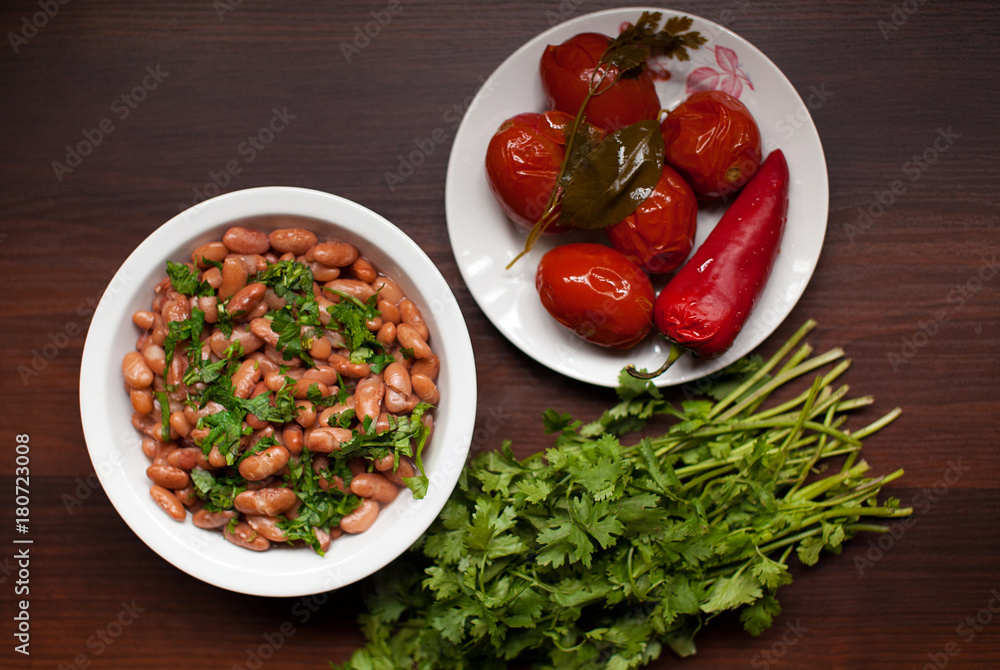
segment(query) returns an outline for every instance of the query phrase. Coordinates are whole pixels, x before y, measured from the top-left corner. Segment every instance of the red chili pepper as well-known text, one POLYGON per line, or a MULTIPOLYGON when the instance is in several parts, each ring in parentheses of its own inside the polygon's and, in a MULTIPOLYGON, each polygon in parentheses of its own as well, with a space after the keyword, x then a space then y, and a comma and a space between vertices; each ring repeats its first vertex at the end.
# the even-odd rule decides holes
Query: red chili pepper
POLYGON ((672 344, 667 362, 654 373, 639 372, 630 366, 626 369, 635 377, 650 379, 662 374, 686 349, 703 358, 715 358, 730 348, 754 308, 767 281, 778 253, 787 216, 789 175, 786 161, 781 150, 773 150, 689 261, 681 268, 661 291, 654 304, 654 321, 661 332, 672 344))

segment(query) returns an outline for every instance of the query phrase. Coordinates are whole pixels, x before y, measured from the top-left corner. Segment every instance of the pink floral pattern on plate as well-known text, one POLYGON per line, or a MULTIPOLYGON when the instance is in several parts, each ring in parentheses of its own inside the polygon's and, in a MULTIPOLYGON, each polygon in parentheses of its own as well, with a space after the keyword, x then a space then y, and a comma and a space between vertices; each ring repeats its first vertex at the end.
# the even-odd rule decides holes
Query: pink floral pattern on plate
POLYGON ((719 69, 706 66, 695 69, 688 76, 686 85, 687 95, 698 91, 713 90, 721 90, 738 99, 743 91, 744 83, 753 91, 753 86, 749 76, 741 69, 738 56, 735 51, 729 48, 717 45, 709 48, 715 53, 715 59, 719 69))

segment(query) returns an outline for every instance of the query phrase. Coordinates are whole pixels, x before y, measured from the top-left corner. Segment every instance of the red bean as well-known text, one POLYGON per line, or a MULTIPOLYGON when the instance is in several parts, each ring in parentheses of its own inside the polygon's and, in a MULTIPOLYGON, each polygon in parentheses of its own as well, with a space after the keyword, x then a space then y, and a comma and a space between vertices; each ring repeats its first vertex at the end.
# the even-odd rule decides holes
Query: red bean
POLYGON ((277 525, 279 518, 256 515, 247 515, 246 519, 251 528, 260 535, 271 541, 278 542, 286 542, 288 539, 284 531, 280 529, 277 525))
POLYGON ((238 468, 241 475, 249 481, 259 481, 275 474, 288 464, 290 453, 283 445, 274 445, 260 452, 248 456, 241 461, 238 468))
POLYGON ((260 305, 264 298, 267 287, 264 283, 254 282, 245 286, 237 291, 232 297, 227 306, 227 313, 235 319, 239 319, 250 313, 260 305))
POLYGON ((222 241, 226 248, 235 253, 246 254, 263 254, 270 248, 270 244, 268 235, 262 231, 249 229, 242 227, 231 227, 224 235, 222 241))
POLYGON ((245 491, 235 496, 234 505, 237 510, 245 514, 261 514, 267 516, 275 516, 284 512, 292 507, 297 500, 297 496, 292 489, 281 487, 266 488, 245 491))
POLYGON ((172 492, 161 486, 155 485, 150 488, 150 495, 157 504, 170 516, 175 520, 182 521, 186 518, 186 511, 183 505, 180 501, 172 492))
POLYGON ((131 351, 124 356, 122 364, 123 375, 127 384, 132 388, 141 389, 149 387, 153 382, 153 372, 146 363, 141 353, 136 351, 131 351))
POLYGON ((352 478, 350 486, 351 492, 364 498, 370 498, 383 503, 390 502, 395 499, 399 492, 399 488, 383 475, 375 473, 362 473, 352 478))
POLYGON ((200 269, 205 269, 211 266, 208 261, 221 263, 229 253, 229 249, 221 242, 209 242, 195 249, 191 255, 191 260, 194 265, 200 269))
POLYGON ((215 512, 202 509, 194 513, 192 519, 195 526, 205 529, 214 529, 223 527, 231 520, 237 517, 237 512, 230 510, 215 512))
POLYGON ((380 503, 371 498, 363 498, 360 505, 351 513, 343 517, 340 524, 340 528, 347 533, 354 534, 361 533, 368 530, 374 523, 380 511, 380 503))
POLYGON ((239 522, 231 529, 227 526, 224 532, 224 538, 238 546, 256 551, 263 551, 269 549, 270 545, 270 541, 262 535, 257 533, 247 522, 239 522))
POLYGON ((313 258, 320 263, 329 267, 336 267, 340 268, 348 266, 355 262, 358 258, 358 250, 352 245, 347 242, 326 242, 315 245, 311 250, 313 258))
POLYGON ((270 233, 269 238, 270 245, 278 252, 282 254, 291 253, 297 256, 304 254, 317 243, 317 238, 315 234, 310 231, 300 228, 286 228, 274 230, 270 233))

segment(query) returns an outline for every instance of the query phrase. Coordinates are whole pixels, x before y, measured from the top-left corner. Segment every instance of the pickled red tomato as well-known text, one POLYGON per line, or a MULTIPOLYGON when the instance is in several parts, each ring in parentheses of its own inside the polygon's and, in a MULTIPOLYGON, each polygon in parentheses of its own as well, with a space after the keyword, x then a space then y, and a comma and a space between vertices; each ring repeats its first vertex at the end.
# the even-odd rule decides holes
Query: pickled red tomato
POLYGON ((665 148, 665 162, 681 173, 698 196, 712 198, 723 196, 739 190, 759 168, 762 157, 761 135, 757 124, 749 110, 742 102, 725 92, 713 90, 694 93, 668 114, 660 125, 665 148))
MULTIPOLYGON (((573 117, 559 111, 550 111, 543 114, 523 113, 504 121, 491 139, 486 152, 486 174, 490 189, 508 217, 521 226, 530 230, 544 212, 556 183, 565 154, 566 130, 573 122, 573 117)), ((569 230, 571 226, 554 223, 545 228, 549 234, 569 230)))
MULTIPOLYGON (((548 45, 540 61, 540 72, 545 96, 550 108, 567 113, 575 117, 586 97, 599 61, 612 39, 599 33, 584 33, 575 36, 559 45, 548 45)), ((585 109, 586 121, 603 130, 610 132, 643 120, 657 119, 661 108, 652 77, 646 69, 621 76, 617 67, 608 64, 596 76, 605 76, 598 89, 600 93, 589 99, 585 109)))
POLYGON ((654 290, 647 274, 622 254, 611 247, 594 243, 573 243, 556 247, 546 253, 539 262, 536 274, 536 287, 543 306, 555 320, 585 340, 602 346, 625 349, 634 346, 644 339, 651 329, 654 290))
POLYGON ((622 221, 605 229, 607 236, 613 247, 621 252, 633 262, 651 273, 660 274, 672 272, 682 265, 693 247, 697 223, 697 199, 692 189, 679 173, 670 167, 665 165, 660 179, 652 192, 636 210, 622 221))

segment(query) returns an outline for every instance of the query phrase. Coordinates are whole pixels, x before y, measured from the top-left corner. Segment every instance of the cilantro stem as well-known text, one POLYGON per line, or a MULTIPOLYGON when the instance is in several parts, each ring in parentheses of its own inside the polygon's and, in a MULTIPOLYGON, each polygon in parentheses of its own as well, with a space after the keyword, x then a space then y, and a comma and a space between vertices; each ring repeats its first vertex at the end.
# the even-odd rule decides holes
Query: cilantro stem
MULTIPOLYGON (((808 399, 811 390, 807 390, 794 398, 767 410, 758 413, 753 416, 760 418, 765 418, 769 416, 778 415, 791 410, 804 402, 808 399)), ((844 361, 839 364, 829 373, 820 379, 821 386, 824 388, 829 386, 849 365, 849 361, 844 361)), ((847 385, 838 390, 842 397, 848 389, 847 385)))
MULTIPOLYGON (((901 408, 897 407, 885 415, 871 424, 855 432, 855 435, 859 440, 881 429, 896 419, 901 413, 901 408)), ((849 469, 857 458, 857 454, 851 454, 843 465, 843 469, 849 469)))
POLYGON ((365 622, 372 659, 385 662, 347 667, 400 667, 398 659, 414 659, 423 667, 500 667, 507 661, 526 660, 538 667, 592 667, 593 658, 622 659, 622 669, 642 666, 642 654, 665 645, 684 655, 693 652, 693 638, 706 622, 726 610, 738 611, 747 630, 755 634, 772 624, 777 589, 791 580, 788 564, 794 552, 802 564, 811 565, 859 532, 887 532, 888 522, 914 513, 894 499, 879 503, 878 495, 904 471, 874 477, 860 455, 861 441, 899 417, 898 407, 859 430, 847 429, 848 412, 873 404, 870 396, 848 398, 849 387, 835 381, 850 365, 838 348, 816 356, 810 346, 795 339, 762 366, 755 360, 737 365, 730 373, 747 375, 735 390, 725 373, 709 395, 722 401, 691 400, 676 408, 651 384, 640 388, 623 381, 617 404, 587 424, 566 415, 546 412, 546 432, 557 435, 553 447, 518 461, 506 442, 502 458, 487 453, 476 458, 449 505, 457 505, 442 526, 430 529, 422 547, 437 569, 422 573, 427 604, 411 605, 411 593, 375 603, 380 609, 365 622), (462 534, 455 521, 476 518, 476 529, 500 514, 493 538, 518 549, 489 560, 478 532, 462 534), (807 390, 763 404, 788 382, 828 364, 830 369, 813 374, 807 390), (664 433, 644 432, 648 421, 658 416, 673 422, 664 433), (402 621, 397 615, 381 621, 379 611, 401 604, 411 608, 402 621), (823 475, 826 460, 844 456, 846 464, 823 475), (638 433, 637 443, 622 445, 623 436, 638 433))
POLYGON ((876 492, 886 484, 892 482, 900 477, 905 473, 901 468, 891 474, 871 479, 845 495, 825 501, 814 503, 817 505, 836 505, 845 503, 854 500, 862 499, 868 496, 871 492, 876 492))
POLYGON ((780 373, 718 417, 721 420, 729 419, 737 415, 757 400, 768 395, 778 388, 794 379, 844 356, 843 350, 839 348, 834 348, 823 354, 819 355, 780 373))
MULTIPOLYGON (((823 530, 821 526, 820 527, 812 528, 771 542, 763 546, 759 547, 759 551, 766 555, 770 555, 774 551, 783 547, 788 547, 792 549, 794 545, 807 538, 822 534, 823 530)), ((859 532, 871 532, 884 533, 889 529, 883 525, 873 524, 853 523, 844 525, 845 534, 846 532, 850 537, 859 532)), ((864 515, 867 516, 870 510, 882 508, 870 508, 864 511, 864 515)), ((720 565, 717 569, 725 567, 720 565)), ((905 514, 899 514, 899 516, 905 516, 905 514)))
POLYGON ((836 475, 830 476, 815 482, 796 491, 792 491, 786 496, 786 500, 793 501, 810 501, 834 487, 847 481, 850 479, 858 477, 868 471, 869 467, 866 462, 862 461, 861 463, 836 475))
MULTIPOLYGON (((805 401, 799 416, 778 451, 781 456, 779 463, 775 470, 780 471, 788 456, 788 450, 793 441, 800 435, 813 407, 817 397, 824 388, 824 378, 817 377, 814 381, 805 401)), ((833 430, 829 424, 825 422, 822 424, 816 424, 823 426, 828 430, 833 430)))
MULTIPOLYGON (((602 63, 606 65, 605 59, 612 50, 610 44, 601 57, 591 74, 591 79, 587 92, 567 133, 564 154, 554 185, 542 214, 539 219, 532 227, 527 236, 523 250, 516 255, 508 264, 505 269, 510 269, 519 259, 530 251, 539 238, 551 224, 555 222, 557 209, 562 199, 562 185, 566 177, 570 159, 574 154, 574 146, 580 126, 585 117, 585 108, 607 75, 607 68, 599 69, 602 63), (600 79, 595 82, 595 76, 600 70, 600 79)), ((615 85, 613 80, 609 87, 615 85)))
MULTIPOLYGON (((827 435, 823 434, 819 438, 817 445, 807 465, 802 470, 800 476, 793 486, 788 495, 792 495, 805 481, 815 464, 819 459, 826 444, 827 435)), ((824 421, 824 425, 832 425, 834 417, 835 407, 831 406, 828 410, 824 421)))
POLYGON ((815 328, 816 324, 815 320, 809 319, 793 334, 791 338, 780 347, 776 353, 745 381, 716 404, 708 414, 708 418, 713 418, 755 386, 789 354, 809 332, 815 328))

